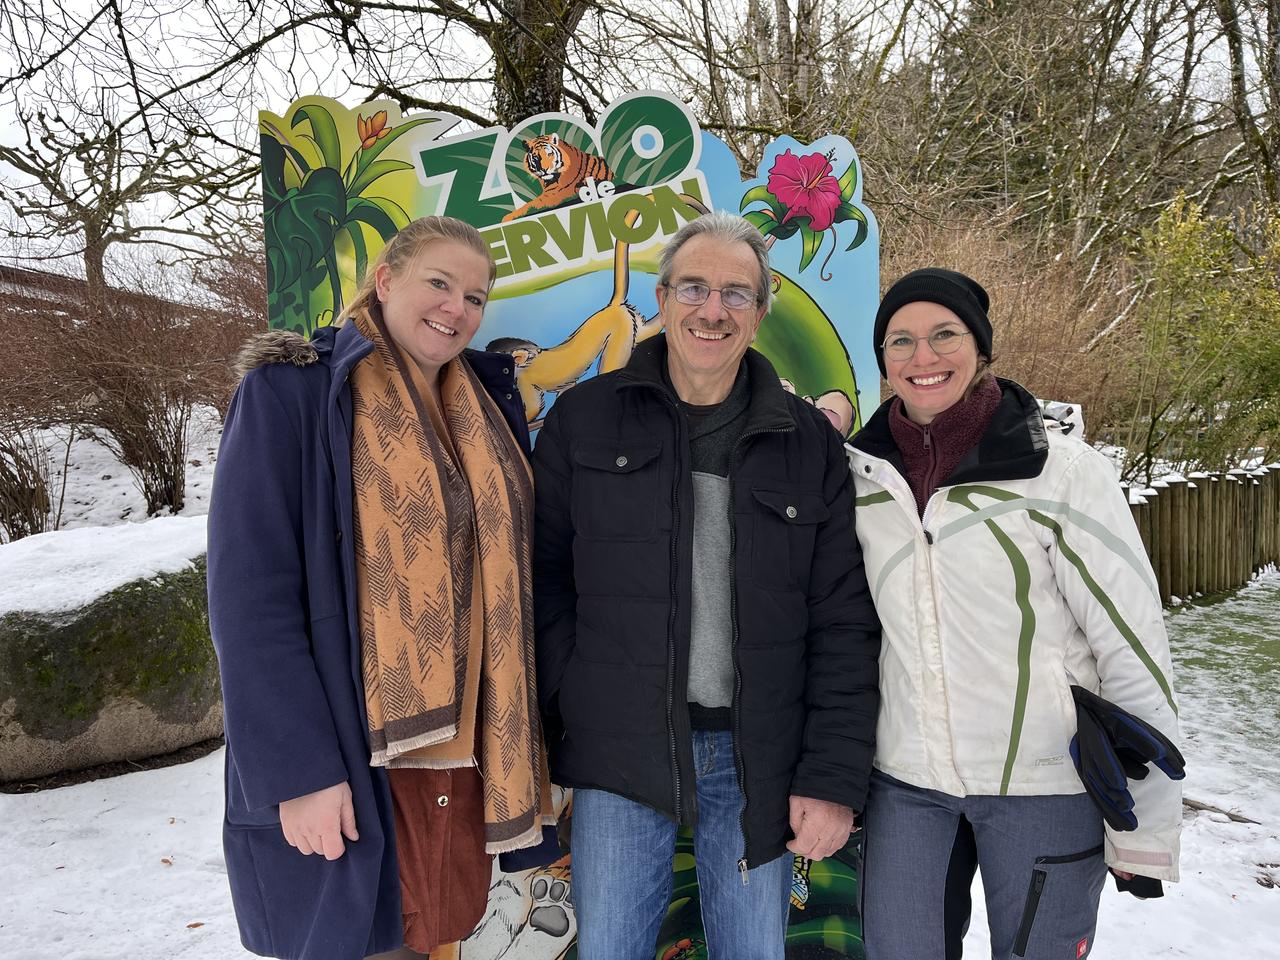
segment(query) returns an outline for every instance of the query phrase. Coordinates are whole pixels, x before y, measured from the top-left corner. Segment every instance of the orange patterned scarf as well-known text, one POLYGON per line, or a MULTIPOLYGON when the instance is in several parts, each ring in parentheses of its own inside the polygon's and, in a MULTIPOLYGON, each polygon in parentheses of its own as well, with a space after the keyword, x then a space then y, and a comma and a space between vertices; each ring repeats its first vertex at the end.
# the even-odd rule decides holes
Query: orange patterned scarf
POLYGON ((546 756, 536 701, 531 580, 532 480, 529 466, 498 409, 461 356, 441 368, 441 409, 437 409, 422 371, 393 344, 377 311, 357 313, 351 320, 376 347, 350 374, 354 415, 352 449, 357 587, 366 704, 373 765, 444 768, 478 765, 483 778, 487 853, 499 853, 537 844, 544 824, 554 823, 546 756))

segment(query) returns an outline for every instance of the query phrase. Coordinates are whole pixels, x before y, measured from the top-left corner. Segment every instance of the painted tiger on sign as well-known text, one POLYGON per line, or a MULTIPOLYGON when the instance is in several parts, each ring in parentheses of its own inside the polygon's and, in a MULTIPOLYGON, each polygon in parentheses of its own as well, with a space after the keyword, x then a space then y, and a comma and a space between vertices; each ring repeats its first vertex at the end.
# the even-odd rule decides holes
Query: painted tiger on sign
POLYGON ((517 219, 530 213, 553 209, 575 198, 589 177, 597 181, 612 181, 613 173, 602 158, 585 152, 563 140, 553 132, 524 141, 526 149, 525 164, 530 174, 542 182, 542 190, 539 195, 502 218, 504 222, 517 219))

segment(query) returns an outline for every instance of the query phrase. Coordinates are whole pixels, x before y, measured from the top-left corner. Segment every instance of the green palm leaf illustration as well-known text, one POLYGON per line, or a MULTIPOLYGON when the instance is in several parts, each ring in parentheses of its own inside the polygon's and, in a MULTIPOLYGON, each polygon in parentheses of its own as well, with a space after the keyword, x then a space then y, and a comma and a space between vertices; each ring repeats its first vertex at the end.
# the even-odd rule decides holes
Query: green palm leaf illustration
POLYGON ((341 143, 337 128, 331 114, 324 108, 315 104, 309 104, 297 109, 291 122, 291 128, 296 128, 303 122, 309 122, 311 130, 310 138, 316 145, 324 165, 338 170, 341 160, 341 143))

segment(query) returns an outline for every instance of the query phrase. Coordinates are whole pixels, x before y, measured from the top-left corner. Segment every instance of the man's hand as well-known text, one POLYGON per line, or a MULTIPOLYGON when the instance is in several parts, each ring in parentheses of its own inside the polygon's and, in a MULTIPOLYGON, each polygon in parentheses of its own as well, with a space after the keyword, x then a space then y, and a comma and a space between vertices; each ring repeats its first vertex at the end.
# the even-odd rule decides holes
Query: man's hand
POLYGON ((823 860, 846 845, 852 832, 854 823, 854 812, 850 807, 827 801, 792 795, 790 799, 790 825, 795 837, 786 847, 795 854, 815 860, 823 860))
POLYGON ((353 842, 358 839, 349 783, 345 782, 279 804, 282 831, 287 842, 304 854, 321 853, 329 860, 337 860, 345 852, 344 837, 353 842))

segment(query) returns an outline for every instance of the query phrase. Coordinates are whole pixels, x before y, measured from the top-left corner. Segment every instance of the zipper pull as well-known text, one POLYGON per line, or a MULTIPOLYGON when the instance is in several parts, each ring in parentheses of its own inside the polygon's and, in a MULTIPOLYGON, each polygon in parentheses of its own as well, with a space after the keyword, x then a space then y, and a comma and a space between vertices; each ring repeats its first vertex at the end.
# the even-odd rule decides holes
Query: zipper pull
POLYGON ((744 858, 739 859, 737 865, 740 873, 743 886, 747 886, 749 883, 747 862, 744 856, 744 858))
POLYGON ((923 429, 923 445, 926 451, 931 449, 931 435, 929 427, 925 426, 923 429))

